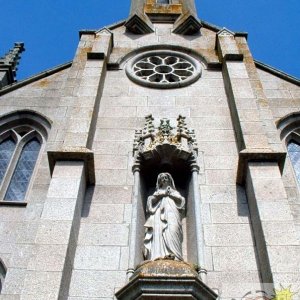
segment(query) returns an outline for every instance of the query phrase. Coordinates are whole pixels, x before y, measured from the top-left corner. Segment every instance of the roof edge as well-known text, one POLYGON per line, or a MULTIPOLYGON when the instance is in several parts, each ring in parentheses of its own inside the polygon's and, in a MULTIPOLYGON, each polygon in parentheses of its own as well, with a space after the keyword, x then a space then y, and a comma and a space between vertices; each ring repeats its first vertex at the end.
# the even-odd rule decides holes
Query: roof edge
POLYGON ((257 60, 254 60, 256 67, 257 67, 262 70, 266 71, 276 76, 289 82, 298 85, 296 86, 300 86, 300 79, 297 78, 282 71, 275 68, 271 66, 261 62, 257 60))
POLYGON ((54 74, 60 71, 64 70, 68 68, 72 65, 72 61, 57 66, 53 68, 41 72, 37 74, 25 79, 12 84, 2 89, 0 89, 0 96, 15 90, 29 84, 54 74))

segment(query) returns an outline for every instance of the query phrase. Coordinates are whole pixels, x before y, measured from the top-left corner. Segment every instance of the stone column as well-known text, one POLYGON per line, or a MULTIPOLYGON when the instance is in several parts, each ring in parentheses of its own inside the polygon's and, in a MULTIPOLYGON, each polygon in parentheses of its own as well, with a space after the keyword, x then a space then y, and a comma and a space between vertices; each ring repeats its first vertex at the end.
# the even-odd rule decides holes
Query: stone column
POLYGON ((296 275, 299 270, 299 243, 296 238, 295 229, 289 205, 281 176, 281 170, 284 163, 286 153, 283 149, 273 121, 265 116, 270 116, 269 105, 261 87, 254 62, 251 56, 244 36, 234 34, 224 28, 217 35, 217 48, 220 59, 223 64, 223 72, 227 96, 237 140, 239 152, 239 166, 237 182, 246 185, 246 189, 253 228, 254 238, 257 249, 258 261, 262 278, 266 290, 272 292, 273 287, 280 288, 280 284, 291 284, 296 283, 299 287, 299 280, 296 275))
POLYGON ((37 233, 33 255, 29 261, 26 273, 21 297, 25 299, 63 300, 67 299, 78 235, 81 215, 82 205, 85 193, 86 183, 84 165, 84 161, 74 162, 62 161, 56 163, 53 173, 37 233))
POLYGON ((189 218, 194 218, 194 222, 195 237, 194 235, 195 240, 188 243, 191 245, 195 243, 196 245, 196 260, 199 267, 200 267, 199 272, 200 277, 205 284, 206 282, 207 272, 205 268, 206 264, 205 257, 205 249, 202 217, 201 200, 199 188, 199 167, 195 164, 192 168, 192 188, 193 186, 192 192, 193 196, 192 197, 192 210, 193 216, 189 215, 189 218))
POLYGON ((70 93, 73 103, 68 114, 68 121, 63 144, 54 144, 54 149, 48 149, 48 156, 52 176, 35 244, 35 254, 30 261, 26 273, 24 286, 22 293, 26 299, 63 300, 68 299, 68 293, 77 241, 82 205, 86 189, 86 185, 95 183, 94 164, 94 158, 91 146, 93 140, 106 71, 106 66, 113 44, 112 34, 107 28, 97 32, 86 32, 82 37, 68 77, 65 89, 66 94, 70 93), (77 87, 72 86, 73 81, 75 76, 77 87), (72 88, 68 90, 69 83, 72 88), (92 45, 92 49, 86 45, 92 45))
POLYGON ((257 249, 258 259, 260 265, 262 280, 266 285, 264 288, 272 293, 273 283, 276 289, 281 289, 281 285, 285 287, 291 286, 293 290, 299 288, 300 282, 299 278, 300 264, 300 248, 293 219, 288 201, 286 192, 284 188, 279 168, 277 162, 249 162, 247 170, 246 189, 248 198, 248 202, 257 249))
POLYGON ((130 232, 129 249, 130 249, 129 258, 128 269, 127 273, 128 275, 128 279, 133 275, 138 264, 143 261, 142 250, 142 245, 139 241, 143 241, 143 237, 141 237, 139 233, 143 232, 143 228, 145 220, 145 217, 143 211, 143 202, 141 196, 141 184, 140 171, 140 167, 138 164, 133 166, 134 180, 133 192, 132 203, 132 211, 130 232))

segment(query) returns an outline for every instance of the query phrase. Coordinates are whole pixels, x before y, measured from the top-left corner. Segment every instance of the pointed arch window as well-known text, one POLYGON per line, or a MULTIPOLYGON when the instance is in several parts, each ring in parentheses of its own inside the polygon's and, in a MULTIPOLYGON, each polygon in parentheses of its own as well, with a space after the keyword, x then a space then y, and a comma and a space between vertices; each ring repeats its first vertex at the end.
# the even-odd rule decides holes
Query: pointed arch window
POLYGON ((0 258, 0 294, 1 294, 2 289, 4 282, 4 281, 6 274, 6 269, 4 265, 1 260, 0 258))
POLYGON ((43 141, 43 139, 39 132, 29 126, 16 126, 0 135, 0 196, 3 202, 24 202, 26 198, 26 194, 37 162, 43 141))
POLYGON ((288 142, 287 146, 288 154, 293 166, 297 181, 299 186, 300 186, 300 143, 293 139, 292 139, 288 142))

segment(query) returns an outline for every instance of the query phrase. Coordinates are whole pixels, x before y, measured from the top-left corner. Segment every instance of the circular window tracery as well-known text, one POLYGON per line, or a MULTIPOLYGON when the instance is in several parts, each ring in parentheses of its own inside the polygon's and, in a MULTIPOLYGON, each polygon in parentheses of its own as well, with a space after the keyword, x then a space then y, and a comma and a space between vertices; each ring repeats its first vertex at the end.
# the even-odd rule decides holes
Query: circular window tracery
POLYGON ((201 68, 200 63, 193 58, 183 53, 172 51, 162 50, 160 51, 152 51, 136 56, 132 61, 127 64, 126 71, 128 76, 135 82, 149 87, 166 88, 173 88, 185 86, 194 82, 201 76, 201 68))

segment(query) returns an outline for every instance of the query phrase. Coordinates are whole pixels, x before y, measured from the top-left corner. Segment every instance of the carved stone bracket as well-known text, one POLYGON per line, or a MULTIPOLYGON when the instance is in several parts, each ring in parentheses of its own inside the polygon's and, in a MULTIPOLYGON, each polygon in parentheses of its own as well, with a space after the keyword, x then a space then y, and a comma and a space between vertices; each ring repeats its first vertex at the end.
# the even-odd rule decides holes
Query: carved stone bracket
POLYGON ((153 123, 154 119, 151 114, 145 117, 145 124, 144 128, 140 130, 136 130, 135 135, 133 151, 133 155, 135 158, 135 167, 143 159, 148 160, 158 156, 162 159, 168 159, 166 158, 175 156, 181 159, 189 161, 190 165, 195 164, 198 154, 198 150, 194 130, 188 128, 186 122, 186 118, 180 115, 177 119, 177 124, 176 128, 172 127, 169 119, 165 118, 160 120, 160 125, 156 129, 153 123))

